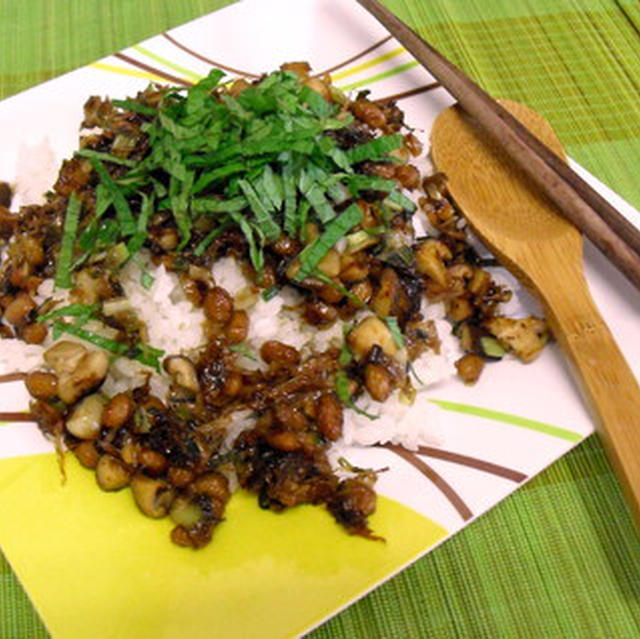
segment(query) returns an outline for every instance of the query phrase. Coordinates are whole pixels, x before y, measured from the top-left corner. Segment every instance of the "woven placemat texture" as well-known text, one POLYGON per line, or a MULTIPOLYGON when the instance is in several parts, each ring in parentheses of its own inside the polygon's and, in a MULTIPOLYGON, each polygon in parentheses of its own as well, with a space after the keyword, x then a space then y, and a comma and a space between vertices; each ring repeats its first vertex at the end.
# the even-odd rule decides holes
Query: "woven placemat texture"
MULTIPOLYGON (((614 477, 597 439, 591 438, 460 534, 309 635, 309 639, 528 638, 630 638, 640 636, 640 544, 614 477)), ((494 95, 523 101, 549 118, 570 155, 639 208, 640 186, 636 177, 640 143, 640 4, 633 0, 385 0, 389 6, 494 95)), ((0 0, 0 99, 229 3, 217 0, 0 0)), ((0 554, 0 639, 42 639, 47 632, 0 554)))

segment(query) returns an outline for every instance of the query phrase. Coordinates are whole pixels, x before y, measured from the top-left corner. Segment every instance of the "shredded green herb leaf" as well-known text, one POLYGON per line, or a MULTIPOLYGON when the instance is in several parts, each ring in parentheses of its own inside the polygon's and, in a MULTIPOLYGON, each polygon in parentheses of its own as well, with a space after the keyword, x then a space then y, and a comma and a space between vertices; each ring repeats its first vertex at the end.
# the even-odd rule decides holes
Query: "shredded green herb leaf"
POLYGON ((71 269, 73 258, 74 246, 79 220, 81 209, 81 202, 75 193, 72 193, 69 199, 64 222, 62 238, 55 278, 55 286, 59 288, 67 289, 72 287, 71 269))
POLYGON ((124 355, 128 348, 125 344, 121 343, 68 323, 56 320, 53 326, 61 332, 73 335, 98 347, 118 355, 124 355))
POLYGON ((352 302, 357 308, 362 308, 367 306, 364 302, 345 287, 339 282, 334 280, 318 269, 313 272, 313 277, 318 279, 338 291, 352 302))
POLYGON ((393 340, 396 345, 400 350, 404 349, 405 345, 405 340, 397 321, 397 318, 392 316, 388 316, 383 319, 388 326, 393 340))
POLYGON ((135 161, 119 157, 115 155, 88 149, 81 149, 76 151, 75 155, 87 158, 93 158, 104 162, 108 162, 133 168, 137 164, 135 161))
POLYGON ((209 198, 201 198, 193 199, 191 203, 191 211, 197 213, 223 213, 233 211, 241 211, 247 207, 247 199, 241 196, 229 199, 209 198))
POLYGON ((123 192, 118 185, 114 182, 109 173, 100 160, 94 157, 90 157, 89 159, 94 169, 100 178, 101 182, 109 193, 116 211, 116 215, 122 236, 134 235, 136 228, 136 224, 132 214, 130 206, 123 192))
POLYGON ((399 210, 405 210, 413 213, 417 209, 417 205, 400 191, 397 189, 393 189, 385 199, 385 203, 390 206, 399 210))
POLYGON ((115 141, 110 152, 84 148, 76 153, 89 161, 97 177, 94 214, 77 239, 80 256, 75 262, 70 257, 76 243, 73 207, 68 220, 57 276, 58 285, 70 287, 71 272, 111 245, 124 242, 131 258, 149 242, 149 225, 156 214, 171 215, 179 233, 178 251, 187 250, 197 257, 203 255, 221 228, 237 227, 246 239, 253 268, 261 274, 265 248, 284 234, 304 241, 309 221, 319 226, 321 237, 303 251, 301 277, 308 275, 330 247, 357 223, 358 214, 352 206, 338 213, 350 200, 374 191, 386 193, 387 209, 409 208, 412 203, 401 194, 395 181, 354 172, 354 166, 364 161, 397 162, 391 153, 403 145, 402 134, 382 135, 350 149, 341 148, 335 132, 350 126, 354 116, 340 112, 340 100, 332 102, 299 81, 291 71, 275 71, 233 97, 219 88, 224 72, 214 68, 209 75, 190 88, 164 87, 152 107, 143 98, 110 101, 114 107, 137 114, 140 131, 122 140, 123 146, 144 136, 145 155, 139 160, 119 154, 115 141), (202 237, 202 215, 215 217, 215 227, 202 237))
POLYGON ((250 359, 254 361, 259 361, 255 353, 246 343, 242 342, 242 343, 232 345, 228 348, 233 352, 239 354, 250 359))
POLYGON ((152 367, 159 371, 160 369, 160 358, 165 355, 163 351, 141 343, 131 347, 112 339, 105 337, 72 324, 56 320, 54 323, 54 330, 59 333, 65 333, 73 335, 85 341, 114 354, 120 356, 125 356, 131 359, 138 361, 144 365, 152 367))
POLYGON ((149 290, 153 285, 156 279, 145 269, 141 270, 140 282, 142 286, 145 290, 149 290))
POLYGON ((349 390, 349 379, 345 372, 341 370, 336 373, 335 380, 335 389, 339 399, 347 406, 357 413, 367 417, 371 420, 375 420, 379 418, 379 416, 370 414, 356 406, 351 397, 349 390))
POLYGON ((152 367, 159 372, 160 370, 160 359, 166 354, 162 349, 158 349, 147 344, 139 343, 134 346, 132 350, 127 352, 127 356, 132 359, 134 359, 147 366, 152 367))
POLYGON ((347 185, 351 193, 355 196, 359 194, 362 191, 370 190, 384 192, 390 192, 395 188, 396 184, 393 180, 386 179, 376 176, 358 174, 354 174, 347 177, 347 185))
POLYGON ((128 241, 126 246, 129 256, 135 255, 142 247, 146 239, 148 222, 153 211, 154 199, 153 195, 149 196, 143 194, 141 203, 140 212, 136 226, 136 230, 132 237, 128 241))
POLYGON ((197 257, 201 256, 215 239, 231 226, 231 222, 226 222, 215 228, 210 231, 205 237, 198 245, 194 251, 194 255, 197 257))
POLYGON ((354 164, 367 160, 378 160, 385 159, 389 152, 396 150, 402 147, 403 143, 403 136, 398 134, 384 136, 377 138, 348 150, 346 154, 349 161, 354 164))
POLYGON ((274 285, 264 290, 261 295, 264 301, 268 301, 272 299, 277 295, 280 290, 280 286, 274 285))
POLYGON ((113 105, 120 108, 138 113, 149 116, 154 116, 158 113, 154 108, 144 105, 137 101, 128 99, 124 100, 113 99, 111 101, 113 105))
POLYGON ((255 216, 256 223, 264 236, 269 241, 273 241, 279 238, 281 232, 279 227, 272 217, 265 203, 259 196, 251 184, 245 180, 239 180, 238 185, 243 192, 248 201, 251 208, 255 216))
POLYGON ((363 218, 363 212, 357 204, 352 204, 336 218, 327 225, 323 233, 310 244, 302 250, 298 257, 301 266, 295 277, 295 281, 301 281, 310 275, 319 263, 336 242, 355 226, 361 222, 363 218))
POLYGON ((238 212, 230 211, 229 213, 232 218, 240 228, 248 243, 249 247, 249 255, 252 264, 257 273, 261 273, 264 263, 264 255, 261 248, 256 242, 254 235, 254 230, 245 217, 238 212))
POLYGON ((90 305, 84 304, 72 304, 54 310, 37 318, 37 322, 43 322, 62 317, 91 317, 95 315, 100 307, 100 303, 90 305))
POLYGON ((353 354, 348 344, 347 339, 349 334, 353 329, 353 325, 348 323, 343 323, 342 328, 343 337, 343 341, 338 361, 341 367, 344 368, 350 364, 353 359, 353 354))
POLYGON ((307 86, 303 86, 300 93, 301 99, 308 104, 310 109, 319 117, 325 118, 336 112, 336 106, 331 104, 318 93, 307 86))

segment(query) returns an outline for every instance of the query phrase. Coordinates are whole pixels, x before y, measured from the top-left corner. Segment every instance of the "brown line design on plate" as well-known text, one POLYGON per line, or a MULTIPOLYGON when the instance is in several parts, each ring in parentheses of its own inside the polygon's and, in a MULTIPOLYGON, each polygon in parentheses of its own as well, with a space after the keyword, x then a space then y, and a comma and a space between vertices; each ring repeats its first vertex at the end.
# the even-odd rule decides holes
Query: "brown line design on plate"
MULTIPOLYGON (((454 463, 495 475, 517 483, 520 483, 527 479, 527 475, 516 470, 477 458, 429 446, 418 446, 418 454, 454 463)), ((430 479, 447 495, 447 491, 431 476, 437 474, 423 462, 417 458, 418 464, 409 459, 408 455, 415 457, 415 454, 403 448, 390 444, 380 446, 399 455, 411 463, 430 479), (426 474, 424 466, 431 472, 426 474)), ((18 421, 22 422, 33 421, 33 415, 27 412, 0 412, 0 421, 18 421)), ((27 375, 23 371, 0 375, 0 384, 26 380, 27 375)), ((462 499, 458 497, 460 504, 468 511, 462 499)), ((452 494, 454 489, 449 488, 452 494)), ((442 483, 447 484, 441 479, 442 483)))
MULTIPOLYGON (((161 35, 175 46, 192 56, 212 66, 238 75, 244 77, 258 79, 261 75, 235 68, 209 58, 188 47, 166 32, 161 35)), ((335 65, 320 72, 314 73, 311 77, 319 77, 342 68, 364 56, 392 39, 392 36, 389 35, 358 53, 335 65)), ((377 103, 382 103, 399 100, 415 96, 435 89, 441 86, 439 82, 435 81, 426 85, 386 97, 373 100, 377 103)), ((152 67, 142 66, 144 63, 138 63, 132 59, 127 59, 127 61, 137 66, 141 66, 147 70, 152 70, 152 67)), ((153 72, 168 78, 175 78, 157 69, 153 69, 153 72)), ((118 54, 118 57, 123 57, 123 54, 118 54)))
MULTIPOLYGON (((35 423, 35 416, 27 411, 17 411, 19 412, 10 411, 8 412, 0 412, 0 422, 31 422, 35 423)), ((23 372, 15 372, 11 373, 0 375, 0 384, 20 381, 24 381, 27 377, 27 373, 23 372)))
POLYGON ((393 38, 389 35, 369 47, 332 67, 320 72, 313 74, 313 77, 318 77, 335 71, 359 59, 368 53, 374 50, 393 38))
POLYGON ((25 412, 0 412, 0 421, 17 422, 35 422, 35 417, 31 413, 25 412))
POLYGON ((27 373, 21 372, 16 372, 0 375, 0 383, 6 383, 18 381, 23 381, 27 378, 27 373))
POLYGON ((440 476, 436 471, 413 452, 394 444, 385 444, 383 447, 396 454, 412 465, 434 484, 449 501, 464 521, 467 521, 473 517, 473 513, 469 508, 464 501, 443 477, 440 476))
POLYGON ((440 83, 436 81, 410 90, 409 90, 389 96, 372 100, 377 104, 400 100, 424 93, 435 89, 441 87, 440 83))
POLYGON ((185 86, 192 86, 193 83, 183 78, 169 74, 157 68, 142 62, 136 60, 122 53, 115 53, 114 56, 130 64, 148 72, 150 72, 163 78, 178 84, 185 86))
POLYGON ((260 75, 237 69, 212 60, 193 50, 178 41, 172 36, 165 32, 162 35, 175 46, 192 56, 204 62, 213 66, 236 74, 242 76, 252 78, 260 78, 260 75))
POLYGON ((419 454, 454 463, 472 468, 498 476, 517 483, 520 483, 527 479, 527 475, 513 469, 499 465, 477 458, 433 447, 425 446, 418 447, 419 454))

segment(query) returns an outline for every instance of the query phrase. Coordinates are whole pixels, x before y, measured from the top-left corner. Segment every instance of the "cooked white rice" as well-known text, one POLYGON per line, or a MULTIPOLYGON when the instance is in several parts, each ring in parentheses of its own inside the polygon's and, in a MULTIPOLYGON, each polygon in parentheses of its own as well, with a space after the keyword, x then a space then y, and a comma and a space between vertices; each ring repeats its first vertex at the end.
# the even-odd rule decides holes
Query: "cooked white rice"
POLYGON ((121 282, 127 297, 139 319, 147 326, 149 344, 164 351, 168 354, 188 353, 203 346, 205 342, 202 332, 202 322, 204 318, 201 309, 196 308, 183 294, 178 278, 174 273, 167 272, 164 265, 154 268, 149 261, 144 263, 145 269, 153 276, 153 283, 147 291, 141 284, 142 272, 138 263, 132 260, 122 271, 121 282))
MULTIPOLYGON (((442 305, 424 305, 423 310, 428 318, 436 321, 443 347, 439 354, 429 351, 412 364, 416 375, 423 384, 413 380, 418 393, 415 403, 409 406, 397 391, 384 403, 375 402, 366 395, 358 401, 359 407, 378 417, 374 420, 347 409, 344 431, 344 443, 348 445, 366 445, 390 442, 402 444, 410 448, 438 441, 437 412, 424 397, 424 389, 455 374, 453 363, 459 354, 448 323, 444 321, 442 305)), ((133 261, 122 272, 121 281, 128 300, 138 316, 147 326, 150 346, 161 349, 167 354, 190 354, 205 344, 202 327, 204 314, 185 298, 176 275, 165 270, 164 266, 154 267, 145 259, 142 266, 152 275, 154 282, 148 290, 141 285, 141 267, 133 261)), ((319 330, 304 323, 293 308, 302 299, 295 290, 287 287, 268 302, 255 294, 253 307, 249 308, 250 326, 247 344, 256 354, 264 341, 274 339, 292 345, 306 354, 342 344, 343 336, 341 323, 337 322, 329 329, 319 330)), ((31 370, 41 365, 43 352, 51 343, 49 337, 43 346, 28 345, 18 340, 2 340, 0 358, 0 373, 31 370)), ((118 358, 111 367, 102 390, 109 395, 143 385, 150 373, 150 369, 125 358, 118 358)), ((227 257, 217 261, 212 271, 215 282, 236 297, 245 296, 250 283, 233 257, 227 257)), ((53 280, 47 280, 38 288, 37 303, 54 296, 62 304, 68 303, 67 292, 54 291, 53 280)), ((154 394, 164 396, 168 389, 167 376, 152 374, 151 387, 154 394)), ((252 426, 253 419, 243 412, 234 425, 241 429, 252 426)), ((265 366, 247 357, 242 357, 239 363, 247 368, 265 366)), ((105 334, 104 327, 92 323, 86 329, 105 334)))
MULTIPOLYGON (((453 363, 460 355, 456 340, 450 334, 450 325, 443 320, 444 310, 441 304, 427 305, 425 301, 421 310, 425 318, 434 320, 441 342, 440 353, 429 351, 413 363, 414 377, 413 384, 418 392, 414 405, 407 404, 397 390, 385 403, 375 402, 365 394, 358 402, 359 407, 376 416, 375 421, 347 408, 342 444, 367 445, 390 442, 402 444, 410 448, 439 440, 438 410, 424 398, 424 390, 455 374, 453 363)), ((146 255, 141 254, 138 260, 130 262, 121 272, 121 282, 129 303, 147 328, 150 345, 169 354, 192 354, 206 343, 202 330, 203 312, 186 299, 176 275, 166 271, 165 266, 154 267, 146 255), (148 291, 141 284, 142 266, 154 279, 148 291)), ((216 284, 226 289, 250 315, 250 325, 247 344, 255 354, 265 340, 279 340, 302 351, 303 356, 343 344, 343 331, 340 321, 323 331, 304 323, 294 309, 303 299, 293 288, 286 287, 271 300, 265 301, 256 292, 233 257, 222 257, 213 265, 212 274, 216 284)), ((18 160, 15 205, 40 202, 43 193, 54 180, 58 163, 47 140, 21 149, 18 160)), ((42 365, 42 354, 52 343, 50 335, 42 346, 26 344, 19 340, 12 339, 0 341, 0 374, 32 370, 42 365)), ((149 376, 149 368, 126 358, 118 358, 111 366, 101 390, 110 395, 143 385, 149 376)), ((69 303, 67 291, 55 291, 53 280, 45 280, 40 287, 35 301, 39 304, 53 298, 62 306, 69 303)), ((248 410, 236 414, 229 431, 229 442, 242 430, 253 425, 254 421, 248 410)), ((150 379, 152 393, 162 397, 168 392, 168 377, 154 373, 150 379)), ((424 216, 413 217, 416 236, 422 236, 431 230, 424 216)), ((239 356, 239 364, 247 369, 265 367, 261 360, 239 356)), ((108 336, 109 329, 91 322, 86 329, 108 336)), ((64 339, 77 340, 73 336, 65 335, 64 339)), ((93 346, 82 342, 88 349, 93 346)))
POLYGON ((11 204, 16 208, 25 205, 44 203, 44 195, 51 187, 55 183, 60 164, 50 142, 46 137, 32 143, 24 143, 19 146, 17 156, 13 199, 11 204))
MULTIPOLYGON (((397 443, 413 449, 422 444, 433 444, 441 439, 437 408, 426 399, 425 391, 437 383, 455 376, 454 362, 461 354, 456 341, 450 333, 450 326, 444 319, 443 305, 423 302, 421 310, 426 319, 434 320, 441 343, 440 353, 429 351, 413 362, 414 377, 412 382, 418 393, 413 405, 408 404, 397 390, 385 403, 375 402, 366 394, 358 400, 358 407, 377 418, 373 419, 347 408, 342 444, 367 446, 378 443, 397 443)), ((164 266, 154 267, 143 254, 139 261, 130 262, 122 272, 121 281, 128 300, 140 319, 147 327, 150 345, 163 350, 167 354, 191 354, 205 344, 202 326, 204 318, 202 310, 192 305, 184 296, 177 275, 166 271, 164 266), (153 283, 147 291, 141 284, 141 265, 153 278, 153 283)), ((275 339, 300 349, 304 355, 342 344, 343 333, 340 321, 324 331, 305 324, 293 308, 303 300, 294 289, 286 287, 268 302, 257 295, 234 257, 224 257, 213 264, 212 273, 216 285, 226 289, 249 313, 250 323, 247 345, 256 354, 264 341, 275 339)), ((43 346, 28 345, 18 340, 1 340, 0 373, 31 370, 41 365, 43 353, 51 343, 49 337, 43 346)), ((140 386, 145 383, 151 369, 125 358, 119 358, 112 365, 102 390, 109 395, 140 386)), ((37 201, 42 191, 41 180, 33 176, 20 182, 20 202, 37 201), (29 184, 36 184, 34 189, 27 188, 29 184)), ((54 296, 62 305, 68 303, 67 291, 54 291, 53 280, 47 280, 40 286, 36 300, 39 304, 54 296)), ((236 415, 229 432, 230 442, 242 430, 253 425, 254 421, 248 410, 236 415)), ((43 144, 39 148, 25 149, 24 166, 18 174, 24 176, 28 167, 38 163, 30 161, 35 153, 47 158, 47 167, 54 164, 43 144)), ((152 374, 151 389, 155 395, 164 396, 170 387, 165 375, 152 374)), ((423 236, 431 230, 424 216, 413 217, 416 236, 423 236)), ((259 358, 239 357, 239 364, 247 369, 265 367, 259 358)), ((101 332, 100 327, 92 326, 92 330, 101 332)))
POLYGON ((4 374, 25 371, 29 371, 41 365, 42 361, 42 356, 45 350, 42 346, 27 344, 20 340, 16 339, 4 339, 0 341, 0 374, 4 374))

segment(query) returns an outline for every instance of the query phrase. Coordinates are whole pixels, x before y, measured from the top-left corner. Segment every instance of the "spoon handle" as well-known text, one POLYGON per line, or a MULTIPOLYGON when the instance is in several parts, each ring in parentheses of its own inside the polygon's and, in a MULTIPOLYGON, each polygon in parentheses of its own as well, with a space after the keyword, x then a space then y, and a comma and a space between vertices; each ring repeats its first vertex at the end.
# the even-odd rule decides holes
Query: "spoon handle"
POLYGON ((565 281, 571 283, 568 287, 547 287, 544 294, 549 319, 556 338, 568 357, 592 413, 595 417, 605 448, 633 511, 636 522, 640 528, 640 388, 636 379, 592 299, 582 272, 578 271, 565 281))

